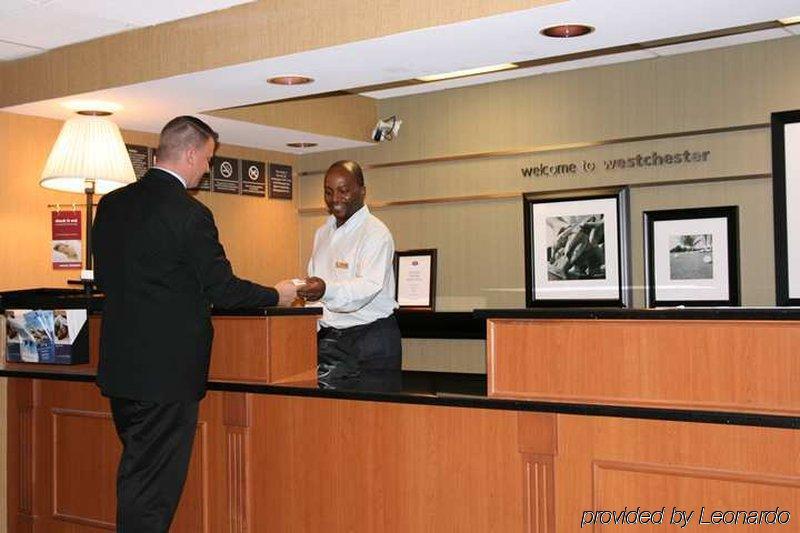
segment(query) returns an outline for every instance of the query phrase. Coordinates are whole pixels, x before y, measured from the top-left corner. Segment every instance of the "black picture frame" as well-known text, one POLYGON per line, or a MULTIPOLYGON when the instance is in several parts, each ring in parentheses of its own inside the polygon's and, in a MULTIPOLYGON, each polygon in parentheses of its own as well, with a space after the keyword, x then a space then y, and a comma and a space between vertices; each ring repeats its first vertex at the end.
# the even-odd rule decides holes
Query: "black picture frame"
POLYGON ((437 249, 414 249, 410 250, 396 251, 394 255, 395 295, 398 301, 399 308, 405 311, 435 311, 436 284, 437 278, 437 249), (402 286, 400 274, 400 266, 401 259, 408 259, 412 260, 418 257, 423 257, 428 259, 430 263, 427 297, 427 305, 413 304, 402 304, 401 293, 402 286))
POLYGON ((643 212, 646 297, 648 307, 701 306, 740 306, 739 235, 738 206, 715 206, 706 207, 647 211, 643 212), (678 236, 686 240, 679 242, 678 236))
POLYGON ((523 193, 523 208, 526 290, 526 307, 627 307, 631 303, 628 208, 629 189, 624 187, 569 191, 569 193, 523 193), (596 232, 588 228, 593 225, 600 228, 603 237, 598 238, 596 232), (575 239, 567 234, 582 238, 584 242, 574 245, 575 239), (594 258, 594 265, 585 257, 594 258), (576 235, 581 231, 587 236, 576 235))
POLYGON ((797 223, 800 222, 800 146, 796 146, 800 140, 800 109, 771 113, 771 137, 772 159, 775 270, 776 302, 777 306, 800 306, 800 252, 797 247, 789 248, 789 242, 796 242, 799 237, 797 223))

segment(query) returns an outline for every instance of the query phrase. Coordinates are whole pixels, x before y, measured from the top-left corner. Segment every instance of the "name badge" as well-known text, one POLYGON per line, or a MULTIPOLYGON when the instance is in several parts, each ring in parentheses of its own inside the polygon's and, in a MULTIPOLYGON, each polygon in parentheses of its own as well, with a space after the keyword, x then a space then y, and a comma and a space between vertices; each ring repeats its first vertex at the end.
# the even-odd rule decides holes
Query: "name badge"
POLYGON ((349 266, 348 262, 339 260, 335 263, 336 268, 341 269, 347 269, 350 267, 349 266))

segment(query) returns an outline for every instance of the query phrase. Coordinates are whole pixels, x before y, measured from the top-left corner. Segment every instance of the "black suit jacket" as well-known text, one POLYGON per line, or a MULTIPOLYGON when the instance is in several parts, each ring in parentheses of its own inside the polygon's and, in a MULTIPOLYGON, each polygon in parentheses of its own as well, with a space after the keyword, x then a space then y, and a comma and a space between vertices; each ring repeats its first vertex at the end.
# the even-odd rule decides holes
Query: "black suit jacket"
POLYGON ((176 177, 159 169, 150 169, 141 180, 105 195, 100 202, 92 232, 96 283, 105 294, 100 343, 100 358, 97 381, 104 395, 143 401, 162 402, 199 400, 205 393, 213 331, 210 318, 210 305, 221 308, 262 307, 278 303, 277 291, 235 277, 219 240, 212 213, 208 208, 188 194, 176 177))

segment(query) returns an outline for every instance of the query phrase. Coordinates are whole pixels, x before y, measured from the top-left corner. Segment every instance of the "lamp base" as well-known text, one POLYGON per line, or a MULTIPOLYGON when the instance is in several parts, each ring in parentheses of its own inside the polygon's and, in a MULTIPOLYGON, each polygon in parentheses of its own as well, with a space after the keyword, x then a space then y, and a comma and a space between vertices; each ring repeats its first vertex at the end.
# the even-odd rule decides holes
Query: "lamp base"
POLYGON ((79 285, 83 286, 85 294, 90 295, 94 293, 99 292, 95 288, 94 281, 89 279, 70 279, 66 281, 68 285, 79 285))

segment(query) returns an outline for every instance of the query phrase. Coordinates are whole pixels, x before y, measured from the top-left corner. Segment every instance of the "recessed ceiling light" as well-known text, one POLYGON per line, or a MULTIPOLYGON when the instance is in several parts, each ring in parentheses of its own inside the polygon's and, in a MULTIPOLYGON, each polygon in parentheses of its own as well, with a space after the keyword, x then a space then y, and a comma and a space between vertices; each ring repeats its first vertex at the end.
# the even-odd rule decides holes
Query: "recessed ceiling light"
POLYGON ((779 19, 777 21, 784 25, 790 25, 800 23, 800 16, 793 16, 795 17, 791 17, 779 19))
POLYGON ((310 142, 291 142, 286 144, 288 147, 297 148, 307 148, 314 147, 318 145, 318 143, 310 142))
POLYGON ((87 114, 87 110, 91 110, 92 113, 99 113, 99 116, 105 116, 110 115, 122 109, 122 105, 111 102, 98 100, 71 100, 62 103, 63 106, 73 111, 83 114, 87 114))
POLYGON ((268 83, 280 85, 300 85, 310 83, 314 81, 312 78, 306 76, 298 75, 282 75, 280 76, 272 77, 267 80, 268 83))
POLYGON ((541 34, 548 37, 559 38, 569 38, 582 36, 593 32, 595 28, 591 26, 583 24, 559 24, 561 25, 556 25, 545 28, 540 31, 541 34))
POLYGON ((505 63, 496 65, 475 68, 455 71, 439 74, 417 77, 417 80, 425 82, 429 82, 455 78, 495 72, 516 68, 519 66, 513 63, 505 63))

